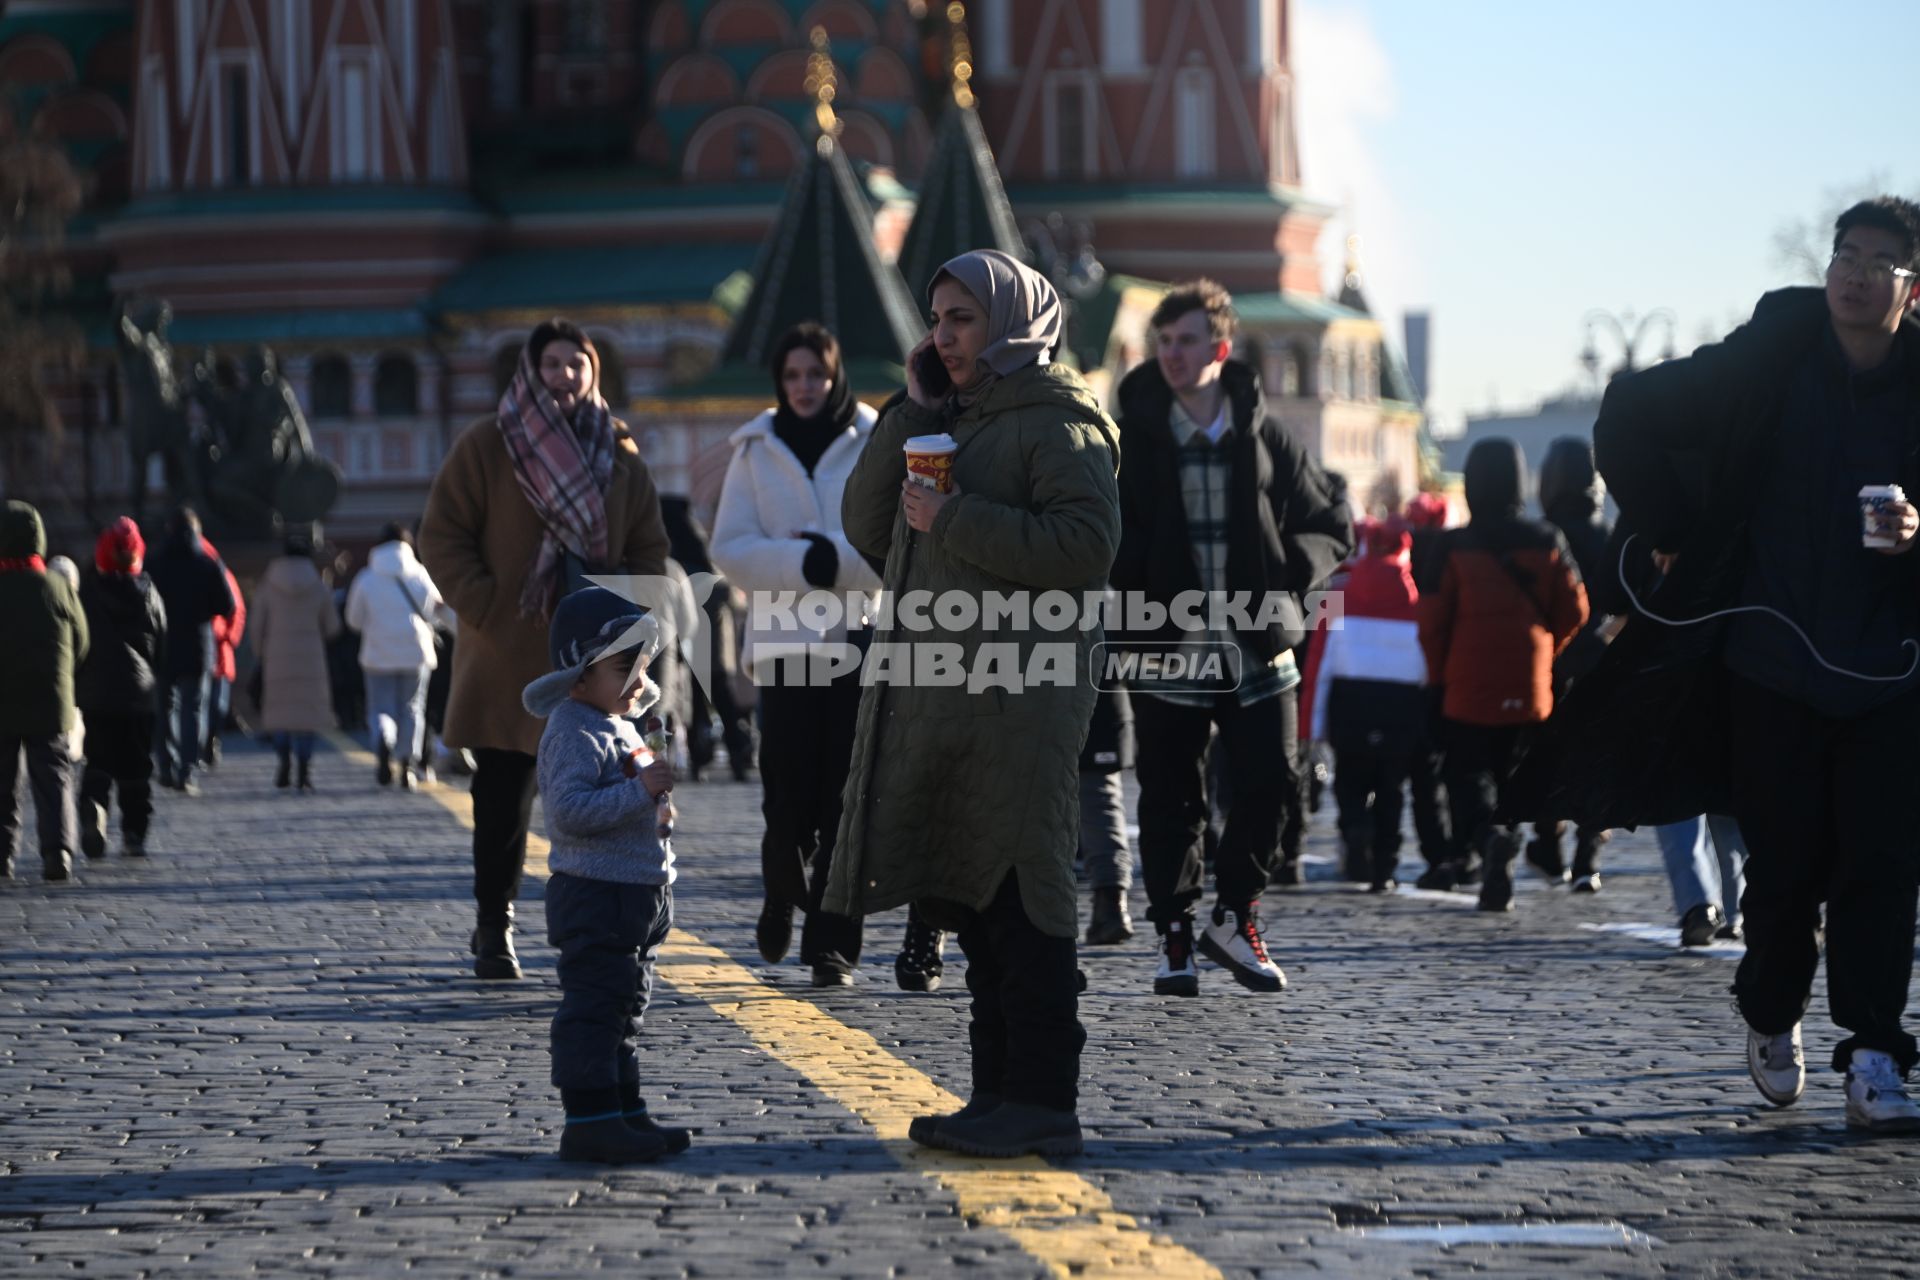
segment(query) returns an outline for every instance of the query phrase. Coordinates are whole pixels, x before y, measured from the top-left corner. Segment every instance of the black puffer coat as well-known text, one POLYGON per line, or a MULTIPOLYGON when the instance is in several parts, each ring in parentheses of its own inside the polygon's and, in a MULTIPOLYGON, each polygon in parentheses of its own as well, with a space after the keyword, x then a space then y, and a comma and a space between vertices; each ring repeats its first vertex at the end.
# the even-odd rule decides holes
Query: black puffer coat
POLYGON ((155 688, 160 679, 167 634, 166 611, 159 593, 145 574, 103 573, 90 569, 82 577, 79 597, 91 631, 92 645, 76 679, 76 703, 88 715, 119 716, 149 712, 154 708, 155 688))

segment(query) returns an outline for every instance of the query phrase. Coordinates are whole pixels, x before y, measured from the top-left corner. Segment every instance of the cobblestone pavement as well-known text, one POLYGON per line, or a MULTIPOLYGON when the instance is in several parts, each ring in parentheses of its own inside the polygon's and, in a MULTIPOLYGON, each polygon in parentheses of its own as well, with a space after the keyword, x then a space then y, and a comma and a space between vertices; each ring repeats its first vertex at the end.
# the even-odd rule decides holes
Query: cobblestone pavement
MULTIPOLYGON (((1085 1157, 1009 1170, 917 1152, 900 1140, 900 1106, 964 1087, 965 998, 954 953, 942 993, 907 996, 890 979, 903 913, 871 922, 868 960, 854 989, 815 994, 800 967, 761 965, 750 942, 757 905, 758 787, 718 781, 681 790, 681 928, 645 1037, 656 1112, 702 1130, 693 1151, 669 1165, 609 1172, 557 1161, 558 1104, 546 1083, 546 1025, 556 994, 537 900, 522 903, 525 983, 481 985, 469 976, 465 796, 379 792, 362 764, 323 753, 311 798, 272 790, 268 756, 236 752, 193 801, 165 795, 147 861, 86 864, 78 886, 42 886, 31 851, 0 896, 0 1275, 561 1275, 596 1269, 663 1276, 1121 1273, 1259 1275, 1887 1275, 1920 1272, 1920 1153, 1912 1142, 1854 1140, 1843 1129, 1837 1077, 1820 1071, 1799 1107, 1765 1110, 1743 1074, 1741 1027, 1726 996, 1733 952, 1679 955, 1665 938, 1672 914, 1649 837, 1617 839, 1597 899, 1524 883, 1516 915, 1494 919, 1428 894, 1377 900, 1332 883, 1330 813, 1314 821, 1315 884, 1267 899, 1269 938, 1292 983, 1280 997, 1253 996, 1210 971, 1197 1001, 1154 998, 1148 942, 1087 951, 1085 1157)), ((1808 1023, 1809 1060, 1821 1065, 1833 1040, 1820 993, 1808 1023)))

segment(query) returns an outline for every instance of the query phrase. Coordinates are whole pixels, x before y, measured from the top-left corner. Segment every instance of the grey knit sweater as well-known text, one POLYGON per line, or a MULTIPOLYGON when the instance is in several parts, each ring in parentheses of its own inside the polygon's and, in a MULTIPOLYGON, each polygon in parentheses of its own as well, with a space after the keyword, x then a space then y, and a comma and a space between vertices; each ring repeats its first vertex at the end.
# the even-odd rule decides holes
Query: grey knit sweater
POLYGON ((552 871, 595 880, 648 885, 672 884, 676 876, 670 842, 659 839, 657 806, 639 779, 627 777, 623 766, 632 751, 644 745, 633 721, 607 714, 569 697, 551 712, 538 749, 537 775, 550 843, 549 866, 552 871))

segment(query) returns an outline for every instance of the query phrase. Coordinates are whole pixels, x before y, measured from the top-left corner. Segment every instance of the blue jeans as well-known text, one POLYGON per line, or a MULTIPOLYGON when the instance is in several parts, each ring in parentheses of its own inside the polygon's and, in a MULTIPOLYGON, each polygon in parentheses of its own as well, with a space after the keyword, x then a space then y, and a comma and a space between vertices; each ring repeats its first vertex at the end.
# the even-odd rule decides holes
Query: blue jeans
POLYGON ((400 763, 416 765, 420 764, 425 727, 425 709, 429 672, 422 666, 411 671, 364 671, 368 723, 374 746, 387 745, 400 763))
POLYGON ((207 735, 207 708, 209 677, 205 672, 171 678, 164 690, 161 741, 161 771, 164 781, 183 787, 190 779, 194 768, 201 760, 207 735))
POLYGON ((277 753, 284 754, 292 753, 303 766, 311 760, 314 749, 316 734, 310 730, 297 732, 278 732, 272 735, 273 744, 277 753))
POLYGON ((1672 890, 1676 911, 1681 916, 1700 905, 1718 905, 1728 922, 1740 919, 1740 901, 1744 888, 1745 841, 1735 820, 1725 815, 1710 815, 1654 828, 1672 890))
POLYGON ((214 675, 209 675, 207 721, 202 744, 202 760, 210 763, 214 741, 219 738, 230 713, 233 681, 214 675))

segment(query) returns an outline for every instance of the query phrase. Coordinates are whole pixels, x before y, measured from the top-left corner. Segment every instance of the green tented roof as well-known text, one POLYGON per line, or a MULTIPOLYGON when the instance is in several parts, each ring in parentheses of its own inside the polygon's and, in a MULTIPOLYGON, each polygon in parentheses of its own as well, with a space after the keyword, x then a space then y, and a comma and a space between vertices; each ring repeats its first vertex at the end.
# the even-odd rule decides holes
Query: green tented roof
POLYGON ((436 294, 433 305, 440 311, 478 311, 527 307, 559 307, 598 304, 633 305, 705 301, 722 281, 751 263, 755 251, 747 245, 682 246, 659 245, 525 250, 487 256, 467 266, 436 294))
POLYGON ((838 337, 845 360, 902 360, 922 334, 917 312, 897 269, 881 261, 874 246, 871 208, 842 150, 838 147, 815 148, 789 182, 781 210, 755 261, 753 293, 736 319, 724 350, 723 363, 759 367, 781 333, 807 319, 821 322, 838 337))
POLYGON ((941 120, 926 173, 921 183, 917 210, 905 236, 897 265, 913 300, 925 299, 926 289, 942 262, 975 249, 997 249, 1024 260, 1028 256, 976 111, 950 102, 941 120))

